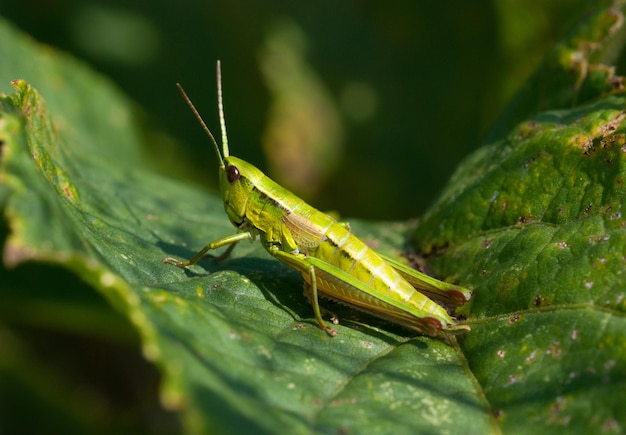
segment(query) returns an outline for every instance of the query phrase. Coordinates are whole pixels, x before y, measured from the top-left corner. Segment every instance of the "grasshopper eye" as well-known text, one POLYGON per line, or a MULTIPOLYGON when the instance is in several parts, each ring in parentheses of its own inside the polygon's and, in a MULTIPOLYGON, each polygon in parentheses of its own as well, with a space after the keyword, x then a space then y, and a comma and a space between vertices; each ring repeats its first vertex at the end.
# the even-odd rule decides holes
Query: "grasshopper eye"
POLYGON ((240 178, 240 173, 239 169, 235 166, 230 164, 227 168, 227 176, 228 182, 232 184, 240 178))

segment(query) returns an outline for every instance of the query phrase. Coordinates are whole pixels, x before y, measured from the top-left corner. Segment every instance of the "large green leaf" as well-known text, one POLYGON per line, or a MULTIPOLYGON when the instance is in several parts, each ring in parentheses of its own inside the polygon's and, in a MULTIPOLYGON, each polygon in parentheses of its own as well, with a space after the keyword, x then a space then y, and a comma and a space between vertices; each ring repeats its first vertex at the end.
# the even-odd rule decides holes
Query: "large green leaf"
POLYGON ((605 64, 616 56, 609 48, 624 41, 623 8, 602 9, 553 51, 501 120, 492 140, 463 163, 413 236, 421 251, 431 254, 430 265, 443 274, 454 274, 461 283, 472 283, 476 295, 466 309, 472 319, 472 333, 460 339, 460 347, 493 412, 504 428, 532 427, 578 429, 588 432, 624 432, 626 414, 619 405, 626 396, 626 216, 626 98, 621 77, 605 64))
MULTIPOLYGON (((141 137, 136 134, 129 102, 108 83, 71 59, 42 50, 1 25, 0 43, 2 58, 28 59, 39 66, 0 100, 0 138, 3 144, 0 196, 10 231, 4 250, 5 264, 52 263, 72 271, 101 294, 140 331, 144 356, 157 365, 164 375, 161 397, 167 408, 180 410, 189 431, 321 433, 544 432, 584 428, 589 431, 621 432, 626 422, 620 406, 624 398, 625 354, 623 217, 624 96, 613 89, 588 105, 533 116, 467 160, 417 231, 416 242, 431 255, 430 267, 475 289, 472 305, 465 309, 473 331, 449 342, 423 337, 411 338, 404 332, 362 316, 350 320, 350 312, 337 307, 343 321, 333 339, 315 326, 311 310, 301 293, 301 276, 272 259, 258 244, 240 244, 230 259, 216 265, 208 259, 187 272, 161 263, 163 256, 189 257, 208 241, 232 233, 219 198, 154 174, 140 161, 141 137)), ((400 250, 408 225, 377 225, 354 222, 355 233, 386 251, 400 250)), ((50 282, 51 293, 64 284, 50 282)), ((602 38, 588 40, 602 46, 602 38)), ((621 20, 611 26, 621 30, 621 20)))

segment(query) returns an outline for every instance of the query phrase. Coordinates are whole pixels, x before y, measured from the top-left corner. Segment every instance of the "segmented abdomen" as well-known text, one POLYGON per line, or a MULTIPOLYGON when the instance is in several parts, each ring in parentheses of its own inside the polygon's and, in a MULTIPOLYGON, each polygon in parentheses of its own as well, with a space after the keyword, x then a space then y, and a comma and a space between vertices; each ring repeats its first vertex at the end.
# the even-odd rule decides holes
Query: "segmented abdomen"
POLYGON ((350 274, 372 288, 393 298, 406 303, 416 308, 433 314, 447 322, 452 322, 446 311, 440 306, 413 288, 394 268, 389 265, 371 248, 351 233, 347 228, 335 222, 324 231, 325 239, 317 248, 310 250, 309 255, 313 256, 333 265, 350 274))

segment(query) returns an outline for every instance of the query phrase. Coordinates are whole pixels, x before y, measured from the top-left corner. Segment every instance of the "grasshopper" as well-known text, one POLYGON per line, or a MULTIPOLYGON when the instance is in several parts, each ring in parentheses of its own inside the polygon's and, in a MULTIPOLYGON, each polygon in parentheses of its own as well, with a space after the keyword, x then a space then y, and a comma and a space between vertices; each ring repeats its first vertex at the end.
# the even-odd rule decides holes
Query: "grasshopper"
MULTIPOLYGON (((238 242, 245 240, 253 241, 258 237, 266 250, 280 261, 302 273, 305 283, 305 294, 312 306, 318 326, 332 337, 338 332, 323 321, 319 301, 320 297, 337 301, 426 335, 435 336, 445 332, 462 332, 470 329, 467 325, 456 324, 454 320, 442 306, 435 303, 433 299, 451 307, 463 305, 471 298, 471 292, 463 287, 437 280, 377 252, 351 233, 349 225, 337 222, 334 218, 313 208, 295 195, 269 178, 253 165, 229 154, 223 107, 220 61, 217 65, 218 106, 222 139, 222 151, 197 110, 181 86, 177 85, 183 97, 213 144, 219 161, 219 182, 225 210, 231 223, 238 229, 236 233, 211 242, 187 262, 168 257, 161 261, 183 268, 193 265, 214 249, 229 246, 220 259, 227 257, 238 242)), ((333 318, 333 324, 339 323, 333 318)))

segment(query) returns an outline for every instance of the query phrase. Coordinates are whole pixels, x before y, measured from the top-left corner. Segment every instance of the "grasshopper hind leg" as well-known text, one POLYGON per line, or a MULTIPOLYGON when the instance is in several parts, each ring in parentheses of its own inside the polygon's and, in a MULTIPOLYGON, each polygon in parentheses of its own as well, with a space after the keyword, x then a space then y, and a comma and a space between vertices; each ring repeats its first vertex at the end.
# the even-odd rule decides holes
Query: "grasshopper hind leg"
MULTIPOLYGON (((315 270, 315 267, 311 265, 308 269, 308 271, 310 278, 310 284, 305 284, 305 295, 311 304, 319 327, 332 337, 337 336, 337 331, 325 323, 322 317, 317 288, 317 282, 315 270)), ((333 315, 333 323, 338 324, 337 318, 333 315)))
MULTIPOLYGON (((334 325, 339 325, 339 319, 337 315, 332 311, 325 307, 320 304, 320 313, 323 318, 329 318, 330 322, 334 325)), ((303 293, 307 300, 312 307, 314 305, 311 286, 305 281, 303 284, 303 293)))
POLYGON ((309 301, 313 308, 315 318, 318 324, 319 328, 326 332, 329 336, 333 337, 337 335, 337 331, 325 323, 322 317, 318 294, 316 270, 314 265, 310 263, 310 258, 306 257, 301 254, 296 254, 282 251, 276 246, 269 247, 269 252, 279 260, 301 272, 308 287, 305 287, 305 295, 309 301))

